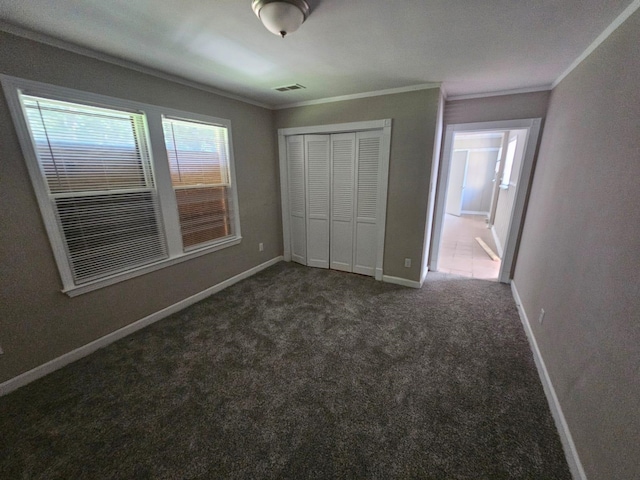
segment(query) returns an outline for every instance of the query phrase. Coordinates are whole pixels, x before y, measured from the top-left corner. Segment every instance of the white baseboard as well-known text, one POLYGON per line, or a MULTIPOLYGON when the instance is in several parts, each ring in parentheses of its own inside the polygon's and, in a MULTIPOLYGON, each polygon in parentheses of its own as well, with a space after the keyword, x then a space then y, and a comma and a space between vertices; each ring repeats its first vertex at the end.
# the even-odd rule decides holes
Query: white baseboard
POLYGON ((487 211, 481 211, 465 210, 461 210, 461 214, 466 215, 482 215, 487 217, 489 216, 489 212, 487 211))
POLYGON ((519 314, 531 347, 540 379, 561 440, 566 458, 572 475, 575 480, 587 480, 587 478, 578 454, 570 431, 544 361, 538 346, 529 321, 529 318, 522 304, 515 282, 512 280, 511 285, 512 293, 518 308, 519 314))
POLYGON ((414 281, 398 277, 389 276, 384 274, 382 278, 383 282, 404 286, 414 288, 421 288, 421 283, 417 281, 414 281))
POLYGON ((498 252, 498 256, 502 259, 503 257, 504 251, 496 231, 495 226, 496 225, 492 225, 490 229, 498 252))
POLYGON ((376 267, 375 272, 375 279, 378 281, 382 281, 383 277, 383 269, 379 267, 376 267))
POLYGON ((194 295, 130 324, 89 343, 15 377, 0 384, 0 396, 7 394, 25 385, 88 355, 143 328, 206 298, 283 260, 283 256, 279 256, 228 279, 194 295))

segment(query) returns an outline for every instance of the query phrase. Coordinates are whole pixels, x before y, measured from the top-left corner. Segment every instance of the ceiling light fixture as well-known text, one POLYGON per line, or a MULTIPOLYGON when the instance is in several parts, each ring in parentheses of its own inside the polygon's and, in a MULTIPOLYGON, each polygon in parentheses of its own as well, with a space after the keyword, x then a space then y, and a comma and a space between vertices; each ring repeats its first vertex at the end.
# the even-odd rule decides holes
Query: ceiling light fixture
POLYGON ((297 30, 307 18, 310 12, 310 8, 306 0, 252 0, 252 8, 255 13, 269 31, 284 38, 288 34, 297 30))

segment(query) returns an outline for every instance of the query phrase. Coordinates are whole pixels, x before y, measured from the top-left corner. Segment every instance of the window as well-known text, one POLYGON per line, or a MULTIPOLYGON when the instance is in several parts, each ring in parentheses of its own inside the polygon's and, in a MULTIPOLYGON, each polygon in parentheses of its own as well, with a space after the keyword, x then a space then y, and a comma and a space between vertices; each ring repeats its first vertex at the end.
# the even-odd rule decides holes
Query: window
POLYGON ((187 259, 239 243, 240 236, 229 122, 221 119, 75 91, 3 76, 2 79, 62 279, 64 291, 73 296, 187 259))
POLYGON ((187 249, 230 235, 232 227, 232 213, 229 198, 231 184, 228 163, 228 144, 227 131, 224 127, 168 118, 163 118, 163 130, 171 174, 171 178, 177 202, 183 246, 187 249))
POLYGON ((142 115, 51 100, 22 94, 21 98, 41 173, 44 178, 51 207, 55 214, 63 237, 74 283, 79 284, 162 259, 167 257, 166 243, 161 231, 158 204, 144 132, 144 119, 142 115))
POLYGON ((515 138, 510 139, 508 145, 506 156, 504 169, 502 178, 500 186, 503 189, 508 189, 510 184, 511 180, 513 165, 515 157, 517 142, 517 137, 513 137, 515 138))

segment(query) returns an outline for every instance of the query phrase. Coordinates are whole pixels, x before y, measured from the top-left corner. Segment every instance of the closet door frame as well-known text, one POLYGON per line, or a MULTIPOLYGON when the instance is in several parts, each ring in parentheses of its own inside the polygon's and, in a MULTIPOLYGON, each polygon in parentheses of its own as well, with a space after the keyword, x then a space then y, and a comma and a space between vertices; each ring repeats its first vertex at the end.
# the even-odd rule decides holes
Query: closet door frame
POLYGON ((377 214, 377 243, 375 279, 381 281, 383 277, 384 241, 385 237, 389 165, 392 119, 377 120, 347 123, 278 129, 278 136, 282 214, 284 253, 284 261, 291 261, 291 231, 289 205, 287 152, 286 137, 294 135, 301 135, 347 133, 374 130, 382 131, 381 160, 382 161, 378 188, 378 202, 379 208, 377 214))

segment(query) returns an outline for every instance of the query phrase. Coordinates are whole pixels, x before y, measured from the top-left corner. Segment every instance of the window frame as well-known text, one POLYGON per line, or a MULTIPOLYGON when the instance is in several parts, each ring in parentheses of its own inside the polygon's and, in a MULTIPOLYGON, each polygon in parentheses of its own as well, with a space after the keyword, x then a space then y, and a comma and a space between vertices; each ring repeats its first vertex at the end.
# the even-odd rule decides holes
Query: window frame
POLYGON ((72 297, 111 285, 241 243, 240 214, 235 167, 231 121, 226 119, 77 90, 0 74, 0 79, 31 180, 61 279, 63 292, 72 297), (142 114, 146 139, 151 159, 151 167, 159 200, 160 217, 167 246, 168 258, 99 279, 75 285, 66 251, 64 236, 53 208, 32 139, 28 122, 19 96, 21 92, 25 94, 68 102, 115 109, 142 114), (195 248, 183 249, 176 199, 172 184, 162 124, 164 116, 220 126, 227 129, 229 169, 233 215, 233 234, 195 248))

